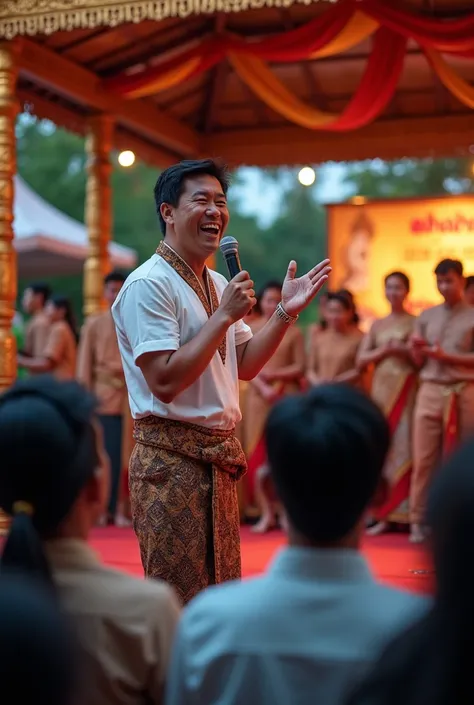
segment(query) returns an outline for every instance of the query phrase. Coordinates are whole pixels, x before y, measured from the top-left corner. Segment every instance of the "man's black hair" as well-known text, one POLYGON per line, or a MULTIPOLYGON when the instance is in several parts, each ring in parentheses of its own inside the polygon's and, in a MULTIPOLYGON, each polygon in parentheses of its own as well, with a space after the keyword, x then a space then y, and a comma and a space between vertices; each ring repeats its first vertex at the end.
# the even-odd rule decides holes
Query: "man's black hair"
POLYGON ((104 284, 106 285, 111 282, 117 282, 123 284, 126 280, 126 275, 122 272, 118 270, 114 270, 105 276, 104 280, 104 284))
POLYGON ((266 428, 266 440, 269 463, 277 493, 285 508, 291 525, 308 540, 317 545, 330 545, 346 537, 358 524, 376 492, 390 444, 390 434, 387 421, 378 406, 357 389, 341 384, 321 385, 304 395, 287 397, 276 405, 270 413, 266 428))
POLYGON ((36 295, 42 295, 43 299, 43 303, 46 303, 51 296, 51 287, 47 283, 43 282, 35 282, 28 284, 27 289, 29 289, 36 295))
POLYGON ((439 275, 444 276, 452 272, 456 274, 461 277, 463 276, 463 266, 461 261, 452 259, 444 259, 435 267, 434 273, 437 277, 439 275))
POLYGON ((186 160, 172 166, 162 172, 157 180, 154 191, 156 210, 159 218, 160 228, 164 235, 166 231, 166 225, 160 211, 161 206, 164 202, 174 207, 178 205, 186 179, 201 175, 209 175, 216 178, 219 182, 225 195, 227 194, 230 182, 230 175, 227 166, 219 160, 209 159, 204 159, 200 160, 186 160))

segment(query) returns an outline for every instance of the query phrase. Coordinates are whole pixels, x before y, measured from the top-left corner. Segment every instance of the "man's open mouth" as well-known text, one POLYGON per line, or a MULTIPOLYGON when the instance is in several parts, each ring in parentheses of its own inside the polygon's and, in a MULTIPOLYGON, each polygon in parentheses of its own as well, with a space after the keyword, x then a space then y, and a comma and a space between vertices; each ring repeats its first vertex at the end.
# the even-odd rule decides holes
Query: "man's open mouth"
POLYGON ((200 229, 206 233, 207 234, 215 235, 219 235, 221 228, 219 224, 217 223, 205 223, 200 226, 200 229))

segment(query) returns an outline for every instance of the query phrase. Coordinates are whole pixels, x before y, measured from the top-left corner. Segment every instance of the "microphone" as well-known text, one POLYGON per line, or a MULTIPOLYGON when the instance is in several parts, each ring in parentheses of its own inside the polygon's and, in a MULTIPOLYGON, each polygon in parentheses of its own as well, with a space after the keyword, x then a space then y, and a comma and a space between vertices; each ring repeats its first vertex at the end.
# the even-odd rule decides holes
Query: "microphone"
POLYGON ((226 263, 230 278, 233 279, 242 269, 238 252, 239 245, 237 240, 231 236, 225 236, 220 243, 220 249, 226 263))

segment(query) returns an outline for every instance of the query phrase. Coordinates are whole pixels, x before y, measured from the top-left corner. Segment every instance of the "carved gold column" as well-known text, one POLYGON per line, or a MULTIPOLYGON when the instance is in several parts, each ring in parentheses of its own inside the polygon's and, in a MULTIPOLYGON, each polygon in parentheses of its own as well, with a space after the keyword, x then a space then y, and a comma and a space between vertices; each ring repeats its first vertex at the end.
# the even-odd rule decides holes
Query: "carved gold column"
MULTIPOLYGON (((18 106, 15 94, 16 81, 18 72, 17 67, 18 45, 13 42, 0 42, 0 393, 4 392, 14 381, 16 376, 16 342, 12 329, 17 293, 17 277, 16 254, 13 248, 13 213, 14 179, 16 167, 15 122, 18 106)), ((4 514, 0 511, 0 533, 4 533, 8 526, 8 521, 4 514)))
POLYGON ((90 118, 86 142, 87 164, 88 177, 86 186, 85 219, 88 232, 89 244, 89 253, 84 266, 84 316, 99 312, 104 308, 103 293, 103 279, 110 270, 110 261, 108 247, 111 238, 112 222, 112 207, 110 179, 111 171, 110 154, 112 146, 113 122, 111 116, 101 114, 90 118))

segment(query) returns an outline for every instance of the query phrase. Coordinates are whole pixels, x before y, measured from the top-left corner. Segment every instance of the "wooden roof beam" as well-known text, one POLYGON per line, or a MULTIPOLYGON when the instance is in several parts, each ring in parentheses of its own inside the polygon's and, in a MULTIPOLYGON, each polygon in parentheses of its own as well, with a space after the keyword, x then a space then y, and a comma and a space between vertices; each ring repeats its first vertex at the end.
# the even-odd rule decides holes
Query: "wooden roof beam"
POLYGON ((163 146, 181 156, 195 157, 200 154, 199 135, 192 129, 163 112, 150 101, 142 100, 126 100, 104 90, 100 79, 95 74, 46 48, 27 39, 21 39, 22 48, 19 60, 19 72, 35 82, 50 88, 74 101, 94 110, 113 114, 117 122, 142 135, 148 140, 163 146))
POLYGON ((278 129, 235 130, 205 138, 202 145, 205 152, 215 156, 221 156, 233 167, 241 165, 269 167, 283 165, 297 165, 330 161, 342 162, 378 158, 390 160, 408 157, 451 156, 455 154, 468 153, 469 146, 474 144, 474 122, 471 114, 379 121, 359 130, 344 133, 307 130, 303 128, 289 126, 278 129))
MULTIPOLYGON (((30 91, 19 89, 17 94, 22 106, 26 105, 30 106, 30 112, 41 119, 47 119, 71 131, 85 136, 87 116, 62 105, 48 100, 30 91)), ((114 129, 113 144, 118 149, 131 149, 137 157, 146 163, 161 168, 169 166, 177 161, 178 157, 173 153, 149 143, 130 133, 119 129, 114 129)))

